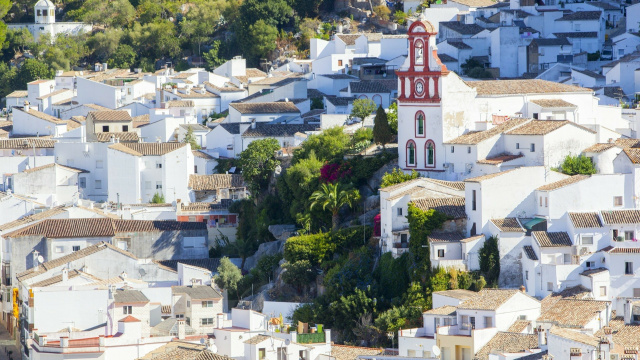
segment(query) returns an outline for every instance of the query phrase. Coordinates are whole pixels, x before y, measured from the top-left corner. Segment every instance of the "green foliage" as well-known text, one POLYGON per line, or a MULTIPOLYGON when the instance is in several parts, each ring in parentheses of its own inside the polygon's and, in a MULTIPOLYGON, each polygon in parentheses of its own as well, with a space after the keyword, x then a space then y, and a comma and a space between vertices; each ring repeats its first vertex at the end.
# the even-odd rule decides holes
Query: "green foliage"
POLYGON ((319 264, 330 256, 336 248, 336 244, 331 243, 329 233, 319 233, 318 234, 304 235, 290 237, 286 242, 284 246, 284 259, 290 263, 293 263, 304 260, 308 261, 315 266, 319 264))
POLYGON ((39 79, 48 79, 53 77, 54 73, 52 69, 48 65, 41 61, 34 59, 27 59, 20 68, 15 77, 14 82, 14 88, 22 88, 26 86, 26 83, 39 79))
POLYGON ((376 115, 374 120, 373 137, 376 144, 380 144, 384 146, 391 141, 393 134, 387 119, 387 115, 382 106, 379 106, 377 110, 376 115))
POLYGON ((113 68, 117 68, 130 69, 136 61, 137 54, 135 50, 129 45, 125 44, 121 44, 110 57, 107 62, 109 67, 113 68))
POLYGON ((482 248, 480 249, 479 254, 480 270, 486 280, 486 282, 492 286, 497 286, 498 280, 500 273, 500 258, 497 237, 493 236, 486 240, 482 248))
POLYGON ((485 71, 484 65, 477 60, 470 57, 465 63, 461 65, 461 67, 465 75, 474 78, 478 78, 482 79, 487 78, 493 78, 492 74, 486 70, 485 71))
POLYGON ((208 71, 212 71, 216 68, 223 64, 226 60, 220 56, 219 51, 220 53, 220 47, 221 43, 218 39, 211 44, 211 49, 203 54, 203 57, 206 64, 204 68, 208 71))
POLYGON ((282 254, 278 254, 271 255, 265 255, 259 258, 255 268, 251 270, 256 270, 259 279, 266 283, 270 280, 274 278, 274 270, 278 268, 280 262, 283 258, 282 254))
POLYGON ((121 28, 126 26, 131 22, 132 22, 136 14, 136 10, 135 9, 128 0, 114 0, 110 1, 92 0, 88 0, 83 4, 81 16, 82 21, 93 24, 100 24, 117 28, 121 28))
POLYGON ((379 153, 372 157, 366 157, 361 155, 355 156, 348 161, 351 167, 351 176, 344 180, 351 182, 354 186, 358 187, 367 185, 367 181, 373 176, 373 174, 390 161, 397 158, 397 152, 385 152, 379 153))
MULTIPOLYGON (((319 180, 320 169, 323 165, 322 161, 317 159, 314 152, 312 150, 308 158, 302 159, 292 166, 288 168, 278 182, 278 190, 285 203, 289 204, 289 208, 290 216, 294 218, 298 215, 309 211, 310 197, 313 192, 317 190, 320 184, 319 180)), ((312 214, 322 216, 320 210, 316 210, 312 214)), ((301 218, 301 223, 308 232, 310 229, 310 225, 305 227, 301 218)))
POLYGON ((360 198, 359 190, 349 190, 343 189, 339 183, 329 184, 322 184, 319 190, 315 191, 310 198, 311 202, 310 206, 310 210, 317 206, 332 213, 332 230, 337 230, 339 225, 339 211, 344 206, 352 207, 360 198))
POLYGON ((316 307, 312 304, 302 304, 295 309, 292 315, 291 320, 294 325, 300 322, 305 323, 314 323, 314 319, 316 319, 315 311, 316 307))
POLYGON ((260 191, 266 187, 273 172, 280 163, 275 157, 276 151, 281 148, 277 140, 273 138, 268 138, 251 142, 240 154, 240 164, 243 170, 242 174, 245 181, 248 184, 252 194, 257 195, 260 191))
POLYGON ((241 165, 238 159, 232 158, 226 159, 220 158, 218 159, 217 160, 217 165, 214 167, 215 173, 222 174, 224 174, 228 172, 232 167, 237 167, 235 168, 241 170, 241 165))
POLYGON ((323 109, 324 109, 324 105, 323 100, 322 98, 311 98, 310 110, 323 109))
POLYGON ((345 338, 350 339, 355 339, 353 331, 357 322, 364 316, 368 314, 375 314, 376 311, 375 306, 376 301, 371 296, 370 291, 356 288, 352 294, 346 296, 342 296, 336 301, 331 303, 329 307, 330 312, 334 320, 332 328, 343 332, 345 338))
POLYGON ((586 175, 591 175, 597 173, 595 166, 591 159, 587 157, 582 155, 574 156, 570 154, 566 156, 564 160, 560 166, 560 171, 565 174, 570 175, 575 175, 579 174, 586 175))
POLYGON ((161 204, 165 203, 165 199, 163 194, 161 193, 156 192, 153 196, 151 202, 152 203, 157 204, 161 204))
POLYGON ((391 13, 391 10, 385 5, 380 5, 373 8, 374 12, 381 20, 388 21, 390 17, 391 13))
POLYGON ((410 257, 408 253, 405 253, 395 260, 390 252, 386 252, 380 257, 379 264, 376 270, 375 277, 377 278, 380 288, 380 295, 387 300, 392 300, 402 296, 409 287, 410 279, 409 269, 410 267, 410 257))
POLYGON ((428 235, 434 230, 441 228, 445 221, 449 219, 448 216, 433 209, 426 211, 421 210, 411 203, 408 208, 408 213, 407 217, 409 224, 410 240, 409 247, 411 252, 414 256, 418 275, 424 276, 429 272, 431 267, 430 263, 428 235))
POLYGON ((392 133, 392 134, 397 135, 398 133, 398 123, 397 106, 397 102, 393 102, 389 107, 389 111, 387 114, 387 118, 390 129, 392 133))
POLYGON ((350 144, 350 136, 344 133, 342 127, 337 126, 323 131, 319 134, 310 135, 307 139, 294 154, 294 163, 298 162, 300 159, 309 158, 312 151, 316 156, 319 161, 329 161, 340 158, 344 155, 350 144))
POLYGON ((193 134, 193 128, 189 125, 188 128, 184 138, 182 142, 190 144, 192 150, 197 150, 201 149, 201 147, 197 142, 195 137, 193 134))
POLYGON ((394 21, 400 25, 406 25, 408 16, 407 15, 407 14, 402 11, 398 10, 396 10, 394 14, 394 21))
MULTIPOLYGON (((17 71, 15 68, 11 67, 5 62, 0 62, 0 98, 4 98, 8 94, 12 92, 15 89, 14 84, 16 84, 15 79, 17 75, 17 71)), ((25 85, 20 86, 22 89, 25 85)))
POLYGON ((237 290, 238 282, 241 280, 242 276, 240 269, 233 264, 227 257, 223 257, 220 261, 220 264, 217 269, 218 275, 214 279, 215 283, 222 289, 232 292, 234 292, 237 290))
POLYGON ((380 187, 383 188, 401 183, 415 179, 420 177, 420 174, 414 170, 407 174, 398 168, 394 168, 390 173, 386 173, 383 175, 380 187))
POLYGON ((396 332, 401 329, 413 328, 423 326, 420 323, 422 313, 419 308, 401 305, 398 307, 393 307, 382 313, 376 318, 375 323, 376 327, 382 332, 396 332))
POLYGON ((367 117, 373 113, 377 108, 376 104, 370 99, 357 99, 353 101, 351 114, 350 115, 351 118, 357 118, 363 121, 367 117))
POLYGON ((587 53, 587 60, 590 61, 596 61, 600 60, 601 54, 599 50, 593 53, 587 53))
POLYGON ((292 263, 288 262, 282 265, 285 271, 282 275, 282 279, 285 283, 296 287, 299 291, 303 289, 314 279, 316 275, 311 264, 310 260, 300 260, 292 263))

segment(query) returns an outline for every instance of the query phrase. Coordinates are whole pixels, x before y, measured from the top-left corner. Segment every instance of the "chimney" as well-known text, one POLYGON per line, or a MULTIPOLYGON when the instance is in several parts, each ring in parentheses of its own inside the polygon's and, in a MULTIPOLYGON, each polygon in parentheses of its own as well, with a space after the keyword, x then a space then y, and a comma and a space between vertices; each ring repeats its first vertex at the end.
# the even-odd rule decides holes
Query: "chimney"
POLYGON ((610 324, 611 312, 611 303, 607 302, 606 304, 605 317, 605 325, 607 328, 610 324))
POLYGON ((68 269, 64 268, 66 269, 62 269, 62 281, 63 283, 67 281, 68 281, 68 269))
POLYGON ((60 337, 60 347, 63 348, 68 348, 69 346, 69 337, 67 336, 62 336, 64 337, 60 337))
POLYGON ((108 66, 107 63, 102 63, 102 67, 103 71, 107 71, 108 70, 108 66))
POLYGON ((251 124, 251 128, 254 129, 256 128, 256 120, 254 119, 252 119, 251 124))
POLYGON ((34 269, 37 270, 39 266, 39 252, 36 250, 34 250, 33 253, 33 257, 34 269))
POLYGON ((605 335, 605 336, 609 343, 613 342, 612 341, 612 328, 608 326, 607 326, 603 328, 603 332, 605 335))
POLYGON ((186 328, 185 320, 183 319, 177 319, 178 331, 178 339, 180 340, 184 340, 185 338, 186 332, 186 328))
POLYGON ((224 320, 224 315, 223 313, 219 313, 217 314, 216 327, 217 329, 221 329, 223 328, 224 320))
POLYGON ((177 94, 178 93, 177 88, 178 87, 174 87, 172 90, 173 95, 174 94, 177 94))
POLYGON ((526 287, 523 285, 521 285, 520 288, 520 290, 522 293, 526 293, 526 287))
POLYGON ((30 110, 30 103, 27 101, 24 102, 24 106, 23 108, 25 112, 29 112, 30 110))
POLYGON ((327 345, 330 345, 331 343, 331 331, 330 329, 326 329, 324 330, 325 336, 325 341, 327 345))
POLYGON ((624 304, 624 324, 626 325, 630 325, 631 323, 631 317, 632 319, 631 313, 632 307, 631 302, 630 300, 626 300, 624 304))

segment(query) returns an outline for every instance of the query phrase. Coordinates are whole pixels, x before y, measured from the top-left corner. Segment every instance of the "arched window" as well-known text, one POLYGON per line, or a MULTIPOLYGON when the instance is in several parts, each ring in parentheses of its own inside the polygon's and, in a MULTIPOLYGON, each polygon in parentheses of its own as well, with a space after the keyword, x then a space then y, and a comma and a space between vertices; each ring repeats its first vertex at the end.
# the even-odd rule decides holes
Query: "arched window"
POLYGON ((415 131, 416 137, 424 137, 425 135, 425 117, 424 112, 420 111, 416 113, 415 120, 415 131))
POLYGON ((433 141, 432 140, 428 140, 425 145, 425 166, 428 167, 435 167, 435 145, 433 141))
POLYGON ((416 165, 416 146, 414 141, 410 140, 409 140, 407 144, 406 151, 406 166, 409 167, 415 167, 416 165))
POLYGON ((367 99, 369 98, 365 95, 363 94, 358 97, 360 99, 367 99))
POLYGON ((378 106, 382 105, 382 97, 379 95, 377 94, 372 97, 373 102, 378 106))
POLYGON ((421 40, 417 40, 415 43, 415 64, 418 65, 423 65, 424 63, 424 44, 421 40))

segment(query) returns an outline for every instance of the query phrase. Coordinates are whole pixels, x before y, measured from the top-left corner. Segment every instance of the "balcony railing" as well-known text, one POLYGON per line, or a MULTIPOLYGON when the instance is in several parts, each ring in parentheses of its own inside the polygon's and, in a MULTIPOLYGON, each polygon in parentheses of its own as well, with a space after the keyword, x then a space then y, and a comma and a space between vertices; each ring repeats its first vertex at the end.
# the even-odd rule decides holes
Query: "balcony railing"
POLYGON ((409 243, 407 242, 395 242, 393 245, 394 248, 397 249, 408 249, 409 247, 409 243))

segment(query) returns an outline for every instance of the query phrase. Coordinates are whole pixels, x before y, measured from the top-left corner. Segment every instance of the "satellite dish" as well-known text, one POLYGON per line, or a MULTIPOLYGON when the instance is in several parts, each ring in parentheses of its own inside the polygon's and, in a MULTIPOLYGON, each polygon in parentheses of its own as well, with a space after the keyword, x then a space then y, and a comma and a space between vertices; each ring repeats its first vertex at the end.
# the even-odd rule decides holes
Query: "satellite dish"
POLYGON ((200 344, 204 345, 206 342, 207 341, 203 338, 200 339, 200 344))
POLYGON ((432 349, 432 353, 436 356, 434 357, 439 357, 441 353, 441 351, 438 347, 437 345, 433 345, 432 349))
POLYGON ((285 339, 285 345, 288 346, 289 346, 291 342, 290 339, 285 339))
POLYGON ((39 255, 37 259, 39 263, 43 263, 44 261, 44 260, 43 256, 39 255))
POLYGON ((127 278, 127 273, 125 272, 124 271, 121 275, 121 276, 123 279, 127 278))

